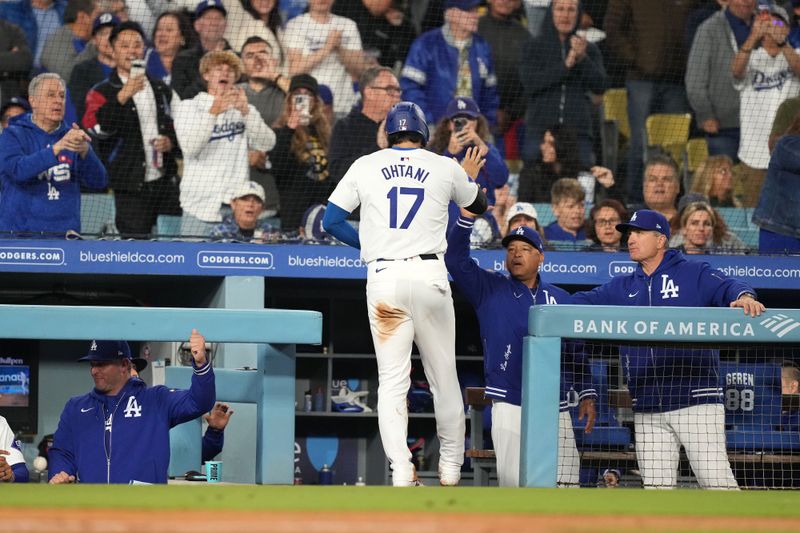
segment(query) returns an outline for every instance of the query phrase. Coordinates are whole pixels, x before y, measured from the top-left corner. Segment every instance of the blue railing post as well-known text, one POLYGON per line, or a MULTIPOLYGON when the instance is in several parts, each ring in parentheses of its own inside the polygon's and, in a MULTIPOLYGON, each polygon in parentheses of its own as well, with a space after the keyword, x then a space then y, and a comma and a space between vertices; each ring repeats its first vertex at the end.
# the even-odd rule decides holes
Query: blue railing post
POLYGON ((561 339, 556 337, 533 337, 529 336, 524 339, 523 380, 520 469, 520 487, 555 487, 557 474, 560 371, 561 339))

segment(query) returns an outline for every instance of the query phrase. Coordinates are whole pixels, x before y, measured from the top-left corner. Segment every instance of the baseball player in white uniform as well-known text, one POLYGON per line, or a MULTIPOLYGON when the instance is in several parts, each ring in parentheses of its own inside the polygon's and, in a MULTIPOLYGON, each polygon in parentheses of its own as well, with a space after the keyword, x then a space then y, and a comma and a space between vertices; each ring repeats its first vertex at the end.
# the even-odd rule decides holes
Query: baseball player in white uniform
POLYGON ((3 416, 0 416, 0 482, 28 482, 29 475, 24 457, 15 438, 14 433, 3 416))
POLYGON ((465 423, 462 397, 455 364, 455 319, 450 288, 443 257, 446 247, 445 234, 450 200, 476 214, 482 214, 487 208, 487 197, 469 177, 476 177, 485 162, 476 149, 470 150, 461 167, 453 160, 424 150, 429 134, 424 114, 416 104, 401 101, 388 112, 385 125, 390 148, 361 157, 351 166, 330 197, 323 224, 326 231, 348 244, 361 249, 361 257, 368 264, 367 303, 378 368, 378 416, 381 439, 392 469, 393 486, 414 486, 419 484, 407 444, 408 413, 406 399, 410 384, 412 342, 417 345, 433 397, 440 448, 439 475, 441 485, 458 485, 464 454, 465 423), (346 221, 347 215, 361 205, 361 220, 358 234, 346 221))

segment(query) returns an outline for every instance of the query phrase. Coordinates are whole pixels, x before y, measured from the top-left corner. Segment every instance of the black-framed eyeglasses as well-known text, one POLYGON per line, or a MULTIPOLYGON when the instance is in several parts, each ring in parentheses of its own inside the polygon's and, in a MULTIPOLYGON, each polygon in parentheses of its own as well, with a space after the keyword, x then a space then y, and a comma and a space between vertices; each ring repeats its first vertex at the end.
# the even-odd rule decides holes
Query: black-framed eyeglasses
POLYGON ((398 86, 370 86, 371 88, 384 91, 388 94, 392 94, 397 95, 401 94, 401 88, 398 86))

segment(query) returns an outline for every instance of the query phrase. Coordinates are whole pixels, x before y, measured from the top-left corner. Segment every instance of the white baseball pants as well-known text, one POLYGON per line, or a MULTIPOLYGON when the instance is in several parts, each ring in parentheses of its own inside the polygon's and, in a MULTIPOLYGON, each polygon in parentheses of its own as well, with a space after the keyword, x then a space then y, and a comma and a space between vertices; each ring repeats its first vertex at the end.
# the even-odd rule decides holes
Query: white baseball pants
POLYGON ((645 488, 670 489, 676 487, 680 447, 683 446, 700 487, 714 489, 738 489, 737 483, 732 473, 726 449, 724 408, 722 404, 702 404, 662 413, 635 413, 636 449, 637 460, 645 488))
POLYGON ((378 417, 381 440, 393 472, 393 485, 398 486, 413 485, 414 471, 407 443, 408 412, 407 407, 407 395, 410 385, 412 341, 417 345, 433 397, 438 437, 440 442, 439 474, 442 480, 457 483, 464 458, 465 421, 463 400, 457 375, 455 359, 455 318, 450 287, 442 258, 425 260, 416 257, 406 260, 374 261, 369 264, 367 283, 367 304, 378 369, 378 417))
MULTIPOLYGON (((521 407, 505 402, 495 401, 492 407, 492 439, 497 460, 498 485, 502 487, 519 487, 520 459, 521 407)), ((575 487, 579 486, 580 464, 580 458, 576 443, 571 417, 567 411, 562 411, 559 416, 559 435, 557 477, 557 485, 565 487, 571 486, 575 487)))

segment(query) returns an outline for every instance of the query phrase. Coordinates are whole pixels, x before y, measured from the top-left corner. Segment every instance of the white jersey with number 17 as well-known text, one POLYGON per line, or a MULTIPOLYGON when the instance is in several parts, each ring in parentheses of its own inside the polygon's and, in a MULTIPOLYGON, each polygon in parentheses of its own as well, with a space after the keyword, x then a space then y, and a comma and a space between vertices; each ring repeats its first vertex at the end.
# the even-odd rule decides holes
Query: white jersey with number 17
POLYGON ((362 259, 367 263, 376 259, 404 259, 422 254, 443 253, 446 249, 446 230, 448 219, 448 205, 451 200, 462 207, 472 204, 477 197, 478 187, 455 161, 422 149, 389 148, 362 157, 355 161, 328 200, 349 212, 361 206, 359 233, 362 259))

